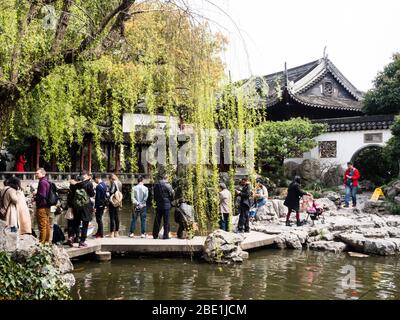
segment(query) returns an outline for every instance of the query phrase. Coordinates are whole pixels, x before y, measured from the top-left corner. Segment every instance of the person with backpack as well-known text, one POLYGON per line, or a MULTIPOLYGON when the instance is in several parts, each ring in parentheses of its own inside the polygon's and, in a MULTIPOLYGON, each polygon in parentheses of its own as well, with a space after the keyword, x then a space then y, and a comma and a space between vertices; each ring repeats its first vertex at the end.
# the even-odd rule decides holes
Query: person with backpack
POLYGON ((2 191, 0 195, 0 207, 4 209, 5 214, 4 218, 6 222, 7 227, 10 227, 12 232, 19 232, 19 234, 31 234, 32 230, 31 218, 27 204, 26 199, 21 187, 21 182, 19 178, 15 177, 11 177, 4 183, 5 187, 2 191))
POLYGON ((296 212, 297 227, 302 225, 302 223, 300 220, 300 199, 305 195, 311 196, 311 194, 302 190, 300 187, 301 182, 301 178, 299 176, 295 176, 294 180, 292 182, 289 186, 288 189, 288 193, 284 203, 285 206, 288 207, 288 211, 286 219, 286 226, 290 226, 290 220, 291 212, 294 211, 296 212))
POLYGON ((238 232, 246 232, 246 233, 250 232, 249 219, 249 211, 252 205, 251 201, 252 193, 252 187, 248 177, 244 177, 241 181, 242 190, 236 190, 236 195, 240 197, 239 209, 240 215, 239 214, 238 232))
POLYGON ((358 182, 360 178, 360 174, 359 170, 355 168, 352 162, 348 162, 347 165, 348 167, 344 175, 344 183, 346 190, 345 200, 345 204, 344 207, 347 208, 349 207, 350 198, 352 198, 352 203, 353 207, 357 207, 357 195, 359 183, 358 182))
POLYGON ((119 210, 122 205, 123 196, 122 193, 122 184, 118 177, 113 173, 110 177, 110 200, 109 205, 110 227, 110 236, 111 238, 115 237, 119 237, 119 228, 120 224, 119 217, 119 210))
POLYGON ((159 175, 159 181, 154 186, 154 197, 156 204, 156 216, 154 221, 153 232, 153 238, 158 240, 161 223, 162 219, 164 223, 163 239, 169 239, 170 224, 169 222, 170 214, 170 210, 172 206, 172 202, 174 199, 174 192, 172 187, 167 181, 165 175, 159 175))
POLYGON ((67 221, 68 239, 66 244, 72 246, 73 243, 79 243, 79 231, 76 235, 75 230, 76 232, 74 225, 74 197, 76 189, 77 183, 82 180, 80 176, 76 177, 70 181, 70 186, 67 198, 67 201, 68 209, 66 214, 65 217, 67 221))
POLYGON ((108 193, 109 195, 108 187, 104 181, 102 180, 100 175, 96 175, 94 179, 97 185, 95 191, 96 189, 95 202, 95 211, 96 221, 98 226, 96 234, 93 236, 96 238, 103 238, 104 234, 103 221, 103 217, 104 211, 108 203, 109 199, 108 193))
POLYGON ((48 197, 50 190, 50 184, 46 176, 46 172, 43 168, 39 168, 35 173, 35 177, 39 179, 38 187, 37 192, 35 195, 36 209, 36 215, 38 224, 39 232, 39 240, 42 244, 50 242, 50 208, 51 206, 48 202, 48 197))
MULTIPOLYGON (((79 244, 79 248, 87 247, 86 241, 89 222, 90 222, 92 218, 93 206, 90 198, 95 196, 95 193, 93 185, 91 181, 91 177, 85 171, 81 173, 82 181, 77 183, 75 187, 75 192, 73 196, 74 220, 73 219, 74 234, 79 234, 79 230, 82 223, 81 234, 79 244)), ((69 239, 68 244, 72 247, 71 239, 69 239)))
POLYGON ((130 233, 129 237, 133 238, 136 226, 136 221, 140 215, 141 225, 141 238, 146 238, 146 226, 147 206, 147 202, 149 193, 148 189, 144 184, 144 179, 141 175, 138 178, 138 184, 132 188, 131 196, 133 205, 133 209, 130 228, 130 233))

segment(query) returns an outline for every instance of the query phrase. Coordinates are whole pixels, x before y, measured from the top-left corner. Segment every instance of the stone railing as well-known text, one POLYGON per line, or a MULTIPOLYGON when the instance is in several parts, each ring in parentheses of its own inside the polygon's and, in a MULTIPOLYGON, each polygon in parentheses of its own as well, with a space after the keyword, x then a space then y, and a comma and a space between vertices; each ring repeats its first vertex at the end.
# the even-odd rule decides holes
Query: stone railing
MULTIPOLYGON (((5 181, 8 177, 13 176, 17 177, 23 181, 31 181, 35 180, 35 172, 16 172, 9 171, 5 172, 0 172, 0 181, 5 181)), ((47 172, 47 176, 50 181, 54 181, 59 182, 64 181, 68 181, 75 177, 79 175, 79 172, 47 172)), ((123 184, 129 184, 136 183, 138 176, 142 175, 148 181, 148 174, 132 173, 119 173, 117 175, 123 184)), ((114 173, 103 173, 93 172, 92 175, 100 175, 103 179, 114 173)))

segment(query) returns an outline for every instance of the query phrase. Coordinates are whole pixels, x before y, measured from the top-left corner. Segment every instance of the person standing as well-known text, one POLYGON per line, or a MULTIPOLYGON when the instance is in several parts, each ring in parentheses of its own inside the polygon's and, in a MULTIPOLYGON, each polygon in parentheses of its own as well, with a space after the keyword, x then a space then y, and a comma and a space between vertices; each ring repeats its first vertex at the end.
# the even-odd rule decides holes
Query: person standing
POLYGON ((110 236, 111 238, 115 237, 119 237, 119 228, 120 224, 119 217, 119 210, 122 205, 122 184, 118 177, 113 173, 110 177, 110 201, 109 205, 110 227, 110 236))
POLYGON ((286 219, 286 226, 290 226, 290 220, 291 212, 295 210, 296 214, 297 226, 301 226, 302 224, 300 220, 300 198, 304 196, 305 195, 311 196, 311 194, 301 190, 300 186, 301 182, 301 178, 297 175, 289 186, 287 196, 284 202, 284 206, 288 207, 288 211, 286 219))
POLYGON ((352 162, 348 162, 347 165, 348 167, 344 175, 344 184, 346 189, 345 202, 345 208, 349 207, 350 198, 352 198, 352 203, 353 207, 356 207, 357 203, 357 195, 359 183, 360 175, 359 170, 355 168, 352 162))
POLYGON ((219 187, 220 187, 219 197, 220 203, 220 219, 219 224, 221 229, 228 232, 229 230, 229 218, 232 213, 232 195, 230 191, 226 187, 225 183, 220 183, 219 187))
POLYGON ((167 182, 165 174, 159 177, 159 182, 154 185, 154 196, 156 204, 156 216, 154 221, 153 234, 153 239, 158 239, 161 224, 161 220, 163 219, 164 225, 163 239, 169 239, 169 235, 170 225, 169 220, 170 214, 170 210, 172 206, 172 202, 174 199, 174 192, 172 186, 167 182))
POLYGON ((50 239, 50 206, 47 201, 50 189, 50 184, 46 176, 46 172, 43 168, 39 168, 36 172, 35 175, 39 180, 37 192, 35 196, 36 208, 36 215, 38 224, 39 232, 39 239, 40 243, 44 244, 45 243, 49 243, 50 239))
POLYGON ((67 243, 66 244, 70 245, 72 247, 74 242, 75 243, 79 243, 79 231, 77 234, 75 233, 74 218, 74 198, 78 182, 83 180, 81 176, 76 177, 70 181, 70 186, 67 198, 68 209, 66 217, 67 221, 68 237, 67 243))
POLYGON ((236 195, 240 197, 239 208, 239 215, 238 232, 243 232, 243 231, 247 233, 250 232, 249 219, 249 212, 251 205, 252 189, 251 184, 247 176, 241 180, 241 184, 242 188, 240 191, 236 189, 236 195))
POLYGON ((131 197, 133 205, 133 209, 130 228, 130 233, 129 237, 133 238, 136 227, 136 221, 140 215, 141 227, 141 238, 146 238, 146 228, 147 206, 147 202, 149 193, 147 188, 144 184, 144 179, 142 176, 138 176, 138 185, 132 187, 131 197))
MULTIPOLYGON (((93 205, 90 198, 95 196, 93 185, 91 181, 91 177, 87 174, 86 170, 81 173, 82 181, 75 184, 75 192, 73 197, 74 213, 73 225, 74 229, 74 234, 79 236, 80 227, 82 223, 80 235, 79 247, 82 248, 87 247, 86 241, 89 222, 92 220, 93 205)), ((70 241, 69 243, 70 247, 71 245, 70 241)))
POLYGON ((24 167, 27 161, 26 162, 25 155, 21 154, 21 156, 20 154, 16 163, 16 172, 25 172, 25 168, 24 167))
POLYGON ((98 175, 96 176, 95 177, 95 181, 97 185, 96 187, 95 204, 95 211, 96 221, 98 226, 96 234, 93 236, 96 238, 103 238, 104 236, 103 219, 102 221, 105 208, 108 203, 108 187, 105 183, 101 178, 102 177, 98 175))
POLYGON ((31 234, 32 232, 31 220, 29 210, 27 204, 26 199, 22 190, 21 185, 20 179, 16 177, 10 177, 5 183, 6 188, 3 189, 0 195, 3 205, 7 209, 6 216, 6 223, 7 227, 10 227, 11 231, 15 232, 19 231, 19 234, 31 234))

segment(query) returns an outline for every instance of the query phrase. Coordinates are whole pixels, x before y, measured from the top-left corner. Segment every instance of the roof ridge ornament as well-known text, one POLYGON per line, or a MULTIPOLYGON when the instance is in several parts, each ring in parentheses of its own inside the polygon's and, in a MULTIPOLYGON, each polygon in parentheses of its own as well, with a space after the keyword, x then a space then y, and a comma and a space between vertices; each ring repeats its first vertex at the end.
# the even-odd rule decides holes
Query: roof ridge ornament
POLYGON ((328 58, 327 50, 327 46, 325 46, 323 52, 323 59, 326 61, 328 58))

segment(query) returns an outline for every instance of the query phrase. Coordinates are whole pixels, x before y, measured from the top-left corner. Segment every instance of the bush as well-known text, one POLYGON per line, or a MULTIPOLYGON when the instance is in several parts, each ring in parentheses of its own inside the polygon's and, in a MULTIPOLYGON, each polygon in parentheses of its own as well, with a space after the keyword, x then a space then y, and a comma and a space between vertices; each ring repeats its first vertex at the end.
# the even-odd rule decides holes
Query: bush
POLYGON ((57 270, 51 267, 52 259, 52 254, 51 247, 47 246, 41 246, 41 250, 38 250, 27 260, 9 252, 0 252, 0 300, 67 300, 71 299, 69 290, 66 286, 57 270))

